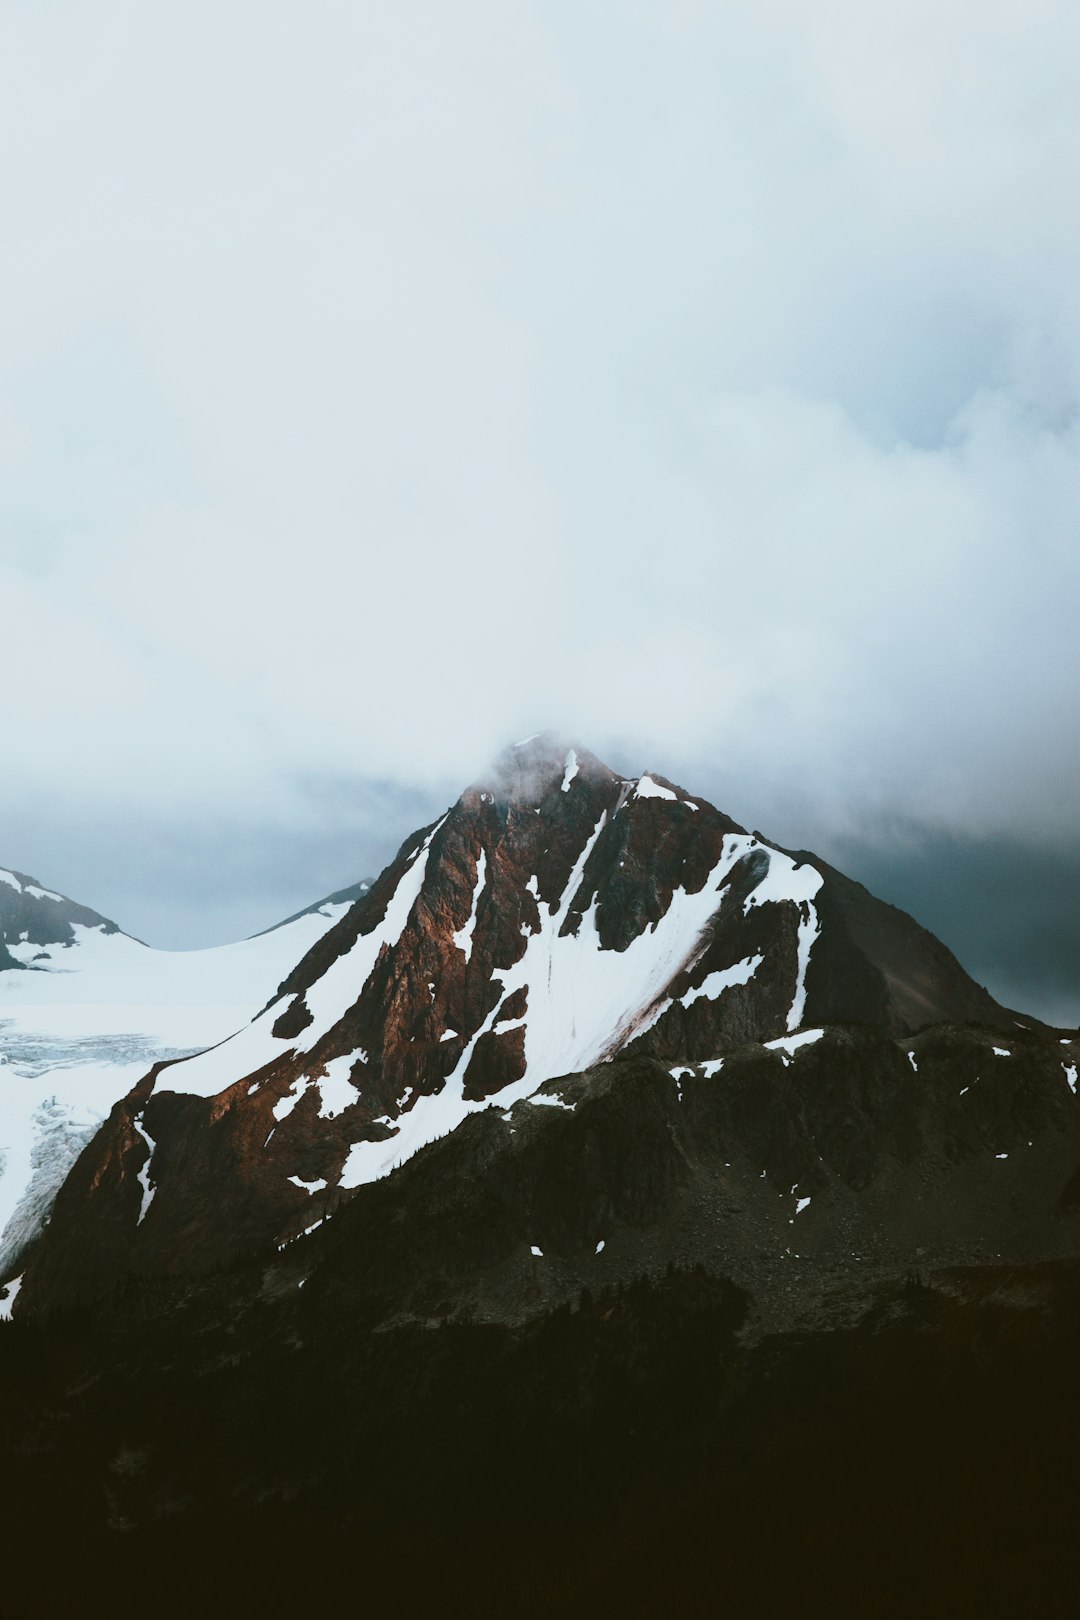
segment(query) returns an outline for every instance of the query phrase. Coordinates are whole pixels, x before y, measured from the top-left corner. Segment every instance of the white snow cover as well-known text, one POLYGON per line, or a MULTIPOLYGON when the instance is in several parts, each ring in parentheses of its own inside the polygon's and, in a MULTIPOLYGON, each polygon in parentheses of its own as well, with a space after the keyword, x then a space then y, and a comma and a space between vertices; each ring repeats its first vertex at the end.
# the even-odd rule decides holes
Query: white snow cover
POLYGON ((317 1085, 321 1094, 320 1118, 332 1118, 357 1102, 360 1093, 349 1077, 356 1062, 366 1062, 366 1054, 359 1051, 332 1059, 325 1066, 325 1076, 311 1083, 317 1085))
POLYGON ((600 1254, 605 1249, 605 1240, 600 1240, 597 1244, 595 1250, 595 1254, 600 1254))
POLYGON ((1063 1065, 1063 1070, 1071 1092, 1076 1093, 1077 1081, 1077 1065, 1071 1065, 1069 1066, 1063 1065))
POLYGON ((566 756, 564 774, 561 786, 561 792, 568 792, 572 782, 579 772, 579 764, 575 749, 570 749, 566 756))
POLYGON ((822 1028, 798 1032, 800 1033, 774 1039, 762 1044, 768 1049, 780 1052, 785 1064, 789 1063, 797 1050, 808 1045, 814 1044, 822 1038, 826 1030, 822 1028))
POLYGON ((141 1225, 148 1211, 156 1189, 151 1184, 150 1177, 153 1158, 156 1144, 144 1127, 141 1111, 133 1120, 134 1127, 147 1149, 147 1156, 138 1174, 138 1180, 142 1190, 142 1201, 136 1225, 141 1225))
POLYGON ((811 950, 820 933, 820 922, 813 902, 823 883, 823 875, 807 862, 798 867, 792 859, 773 849, 767 849, 769 867, 765 876, 746 900, 744 909, 747 913, 751 907, 773 901, 794 901, 799 907, 798 948, 796 990, 787 1019, 787 1029, 792 1032, 798 1029, 804 1015, 806 994, 805 981, 811 950))
POLYGON ((811 1201, 811 1197, 802 1197, 797 1199, 796 1204, 796 1215, 800 1214, 804 1209, 810 1205, 811 1201))
POLYGON ((14 1305, 22 1285, 23 1278, 20 1276, 7 1283, 7 1297, 0 1301, 0 1321, 10 1321, 14 1305))
MULTIPOLYGON (((27 971, 0 971, 0 1266, 11 1263, 40 1230, 61 1184, 76 1157, 115 1104, 157 1060, 185 1055, 225 1039, 255 1014, 294 965, 348 908, 347 904, 328 906, 256 938, 200 951, 159 951, 122 934, 74 923, 74 944, 47 946, 47 959, 27 971)), ((10 948, 17 958, 36 954, 43 947, 16 944, 10 948)))
POLYGON ((543 1257, 543 1252, 537 1245, 531 1245, 530 1250, 531 1254, 536 1257, 543 1257))
POLYGON ((290 1175, 287 1179, 301 1189, 313 1194, 326 1188, 328 1184, 325 1178, 314 1180, 308 1183, 295 1175, 290 1175))
POLYGON ((103 928, 72 924, 74 944, 45 946, 15 943, 7 947, 18 960, 46 950, 48 960, 34 963, 31 972, 0 972, 0 1021, 12 1021, 15 1034, 54 1036, 61 1040, 140 1035, 169 1048, 206 1045, 225 1038, 254 1014, 285 976, 349 906, 340 904, 312 913, 262 935, 230 945, 195 951, 159 951, 121 933, 106 933, 103 928))
POLYGON ((759 953, 751 957, 746 958, 730 967, 710 973, 701 985, 690 989, 679 999, 682 1006, 689 1008, 698 999, 716 1000, 728 988, 748 983, 764 959, 759 953))
POLYGON ((1011 1056, 1011 1052, 1007 1049, 998 1048, 996 1046, 991 1049, 996 1056, 1007 1057, 1011 1056))
POLYGON ((452 935, 456 946, 463 951, 467 964, 470 960, 472 951, 472 940, 476 925, 478 904, 484 889, 486 880, 486 853, 482 848, 477 858, 476 878, 469 917, 463 928, 452 935))
POLYGON ((907 1054, 908 1059, 913 1069, 917 1073, 918 1071, 918 1066, 914 1052, 910 1051, 907 1054))
POLYGON ((526 1099, 533 1105, 544 1105, 558 1108, 573 1112, 575 1105, 567 1103, 554 1094, 538 1093, 526 1099))
POLYGON ((272 1111, 275 1120, 278 1124, 293 1111, 310 1082, 306 1083, 298 1088, 295 1083, 273 1106, 272 1111))
POLYGON ((635 788, 635 796, 639 798, 656 798, 678 802, 678 796, 674 791, 654 781, 648 774, 640 777, 635 788))

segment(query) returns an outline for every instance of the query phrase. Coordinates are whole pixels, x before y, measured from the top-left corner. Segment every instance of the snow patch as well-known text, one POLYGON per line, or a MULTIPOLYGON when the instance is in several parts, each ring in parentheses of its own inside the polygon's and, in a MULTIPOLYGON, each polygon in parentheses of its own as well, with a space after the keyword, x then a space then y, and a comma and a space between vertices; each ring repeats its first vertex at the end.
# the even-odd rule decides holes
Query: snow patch
POLYGON ((486 881, 486 853, 482 848, 477 858, 476 876, 469 917, 461 930, 455 931, 452 937, 455 945, 464 953, 466 963, 470 962, 477 915, 478 906, 486 881))
POLYGON ((7 1296, 0 1301, 0 1321, 11 1321, 12 1311, 21 1288, 23 1280, 22 1275, 7 1283, 7 1296))
POLYGON ((275 1121, 279 1124, 294 1110, 308 1086, 308 1081, 301 1085, 295 1081, 287 1092, 273 1106, 272 1111, 275 1121))
POLYGON ((1077 1065, 1063 1065, 1063 1069, 1070 1091, 1075 1095, 1077 1084, 1077 1065))
POLYGON ((766 1049, 780 1052, 785 1066, 789 1064, 798 1049, 815 1043, 821 1039, 825 1032, 824 1027, 800 1032, 796 1034, 774 1039, 763 1044, 766 1049))
POLYGON ((678 797, 676 793, 653 780, 647 773, 638 779, 635 789, 635 796, 642 799, 654 798, 678 802, 678 797))
POLYGON ((537 1093, 527 1098, 528 1102, 534 1105, 540 1105, 556 1107, 568 1111, 574 1111, 575 1105, 567 1103, 557 1096, 549 1093, 537 1093))
POLYGON ((295 1175, 290 1175, 287 1179, 299 1188, 308 1192, 310 1195, 325 1189, 328 1184, 325 1178, 315 1180, 308 1182, 295 1175))
POLYGON ((530 1254, 537 1257, 543 1257, 543 1252, 537 1245, 530 1245, 530 1254))
POLYGON ((690 989, 679 1000, 682 1006, 688 1008, 699 999, 717 1000, 722 993, 729 988, 747 984, 765 958, 760 954, 755 954, 727 968, 714 971, 707 976, 701 985, 690 989))
POLYGON ((811 1201, 810 1197, 797 1198, 795 1215, 799 1215, 806 1208, 810 1205, 811 1201))
POLYGON ((996 1046, 992 1048, 993 1054, 1002 1057, 1007 1057, 1011 1056, 1011 1052, 1007 1049, 998 1048, 996 1046))
POLYGON ((360 1092, 350 1078, 351 1071, 355 1063, 366 1061, 366 1056, 354 1053, 330 1059, 325 1065, 325 1076, 315 1081, 321 1096, 319 1118, 333 1118, 358 1101, 360 1092))
POLYGON ((566 757, 564 773, 560 789, 564 793, 568 792, 572 782, 579 773, 578 759, 575 750, 570 749, 566 757))
POLYGON ((789 901, 797 906, 799 913, 795 994, 787 1018, 787 1029, 792 1032, 798 1029, 804 1015, 806 995, 806 974, 813 945, 820 935, 821 928, 818 914, 813 902, 824 881, 822 874, 807 862, 798 865, 789 857, 776 850, 768 849, 769 866, 765 876, 748 897, 744 906, 744 913, 748 913, 751 907, 767 903, 789 901))
POLYGON ((141 1112, 133 1119, 133 1127, 147 1148, 147 1156, 138 1174, 138 1181, 142 1189, 142 1201, 136 1225, 141 1225, 147 1213, 154 1196, 156 1189, 150 1182, 151 1167, 156 1144, 147 1132, 143 1124, 143 1116, 141 1112))

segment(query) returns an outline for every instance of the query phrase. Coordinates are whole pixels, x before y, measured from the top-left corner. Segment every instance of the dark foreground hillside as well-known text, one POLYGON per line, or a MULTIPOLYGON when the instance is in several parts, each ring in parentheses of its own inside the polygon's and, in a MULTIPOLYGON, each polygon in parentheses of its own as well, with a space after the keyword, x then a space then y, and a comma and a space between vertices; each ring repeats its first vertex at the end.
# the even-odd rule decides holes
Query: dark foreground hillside
POLYGON ((532 1099, 480 1111, 394 1172, 333 1205, 313 1194, 307 1235, 261 1248, 199 1277, 182 1260, 118 1274, 95 1264, 97 1233, 76 1220, 97 1160, 88 1148, 61 1193, 10 1325, 0 1326, 0 1620, 319 1615, 675 1620, 709 1617, 1046 1617, 1078 1613, 1074 1552, 1080 1485, 1080 1111, 1071 1038, 944 1027, 899 1042, 873 1030, 842 1026, 686 1067, 631 1057, 549 1083, 532 1099))
POLYGON ((371 1329, 346 1310, 317 1310, 299 1335, 294 1314, 254 1295, 255 1273, 229 1272, 196 1287, 132 1281, 112 1303, 108 1328, 82 1317, 0 1331, 0 1448, 4 1525, 0 1613, 7 1617, 330 1614, 621 1617, 661 1620, 714 1615, 1039 1616, 1075 1614, 1076 1505, 1080 1488, 1080 1263, 973 1269, 882 1281, 862 1298, 837 1303, 849 1326, 755 1340, 744 1331, 752 1302, 726 1281, 697 1270, 606 1289, 519 1326, 371 1329))

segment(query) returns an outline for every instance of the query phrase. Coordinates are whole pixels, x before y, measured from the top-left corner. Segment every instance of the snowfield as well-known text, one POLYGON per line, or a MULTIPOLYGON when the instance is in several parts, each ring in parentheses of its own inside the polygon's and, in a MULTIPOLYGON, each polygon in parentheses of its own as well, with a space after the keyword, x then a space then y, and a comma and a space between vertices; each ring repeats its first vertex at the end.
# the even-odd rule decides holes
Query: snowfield
POLYGON ((83 1147, 112 1109, 155 1061, 188 1055, 227 1039, 257 1014, 302 956, 349 907, 341 904, 326 906, 270 932, 232 945, 188 952, 154 950, 124 934, 73 924, 74 944, 42 946, 17 942, 7 948, 19 960, 46 952, 30 971, 0 971, 0 1277, 10 1270, 46 1220, 61 1183, 83 1147))

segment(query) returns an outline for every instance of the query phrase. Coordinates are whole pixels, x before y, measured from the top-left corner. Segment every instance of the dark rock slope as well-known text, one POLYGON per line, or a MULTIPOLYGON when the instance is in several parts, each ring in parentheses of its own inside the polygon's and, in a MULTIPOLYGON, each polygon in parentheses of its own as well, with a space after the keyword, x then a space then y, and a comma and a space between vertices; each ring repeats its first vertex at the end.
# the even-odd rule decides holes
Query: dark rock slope
MULTIPOLYGON (((711 1615, 1058 1616, 1076 1612, 1071 1575, 1080 1434, 1074 1398, 1080 1315, 1080 1102, 1074 1090, 1078 1049, 1043 1036, 943 1026, 902 1041, 865 1027, 737 1049, 718 1068, 628 1056, 545 1086, 534 1099, 480 1111, 390 1176, 360 1188, 307 1235, 196 1281, 159 1273, 117 1277, 77 1311, 0 1328, 0 1464, 9 1494, 4 1594, 13 1618, 92 1613, 102 1568, 109 1615, 141 1614, 150 1590, 160 1612, 295 1613, 312 1593, 350 1612, 357 1594, 396 1613, 692 1619, 711 1615), (60 1567, 30 1548, 67 1550, 60 1567)), ((42 1258, 60 1263, 51 1234, 85 1207, 87 1165, 65 1189, 42 1258)), ((73 1253, 65 1290, 94 1257, 73 1253)))
POLYGON ((488 779, 470 788, 440 822, 409 839, 396 860, 295 968, 265 1012, 240 1035, 198 1058, 156 1069, 116 1108, 80 1162, 26 1283, 19 1310, 51 1305, 127 1269, 197 1272, 306 1230, 326 1211, 495 1101, 504 1113, 550 1079, 634 1055, 674 1066, 705 1062, 827 1022, 860 1023, 894 1038, 933 1023, 972 1023, 1020 1037, 1022 1024, 969 979, 948 951, 916 923, 809 855, 789 855, 658 777, 622 780, 587 753, 541 738, 506 752, 488 779))

